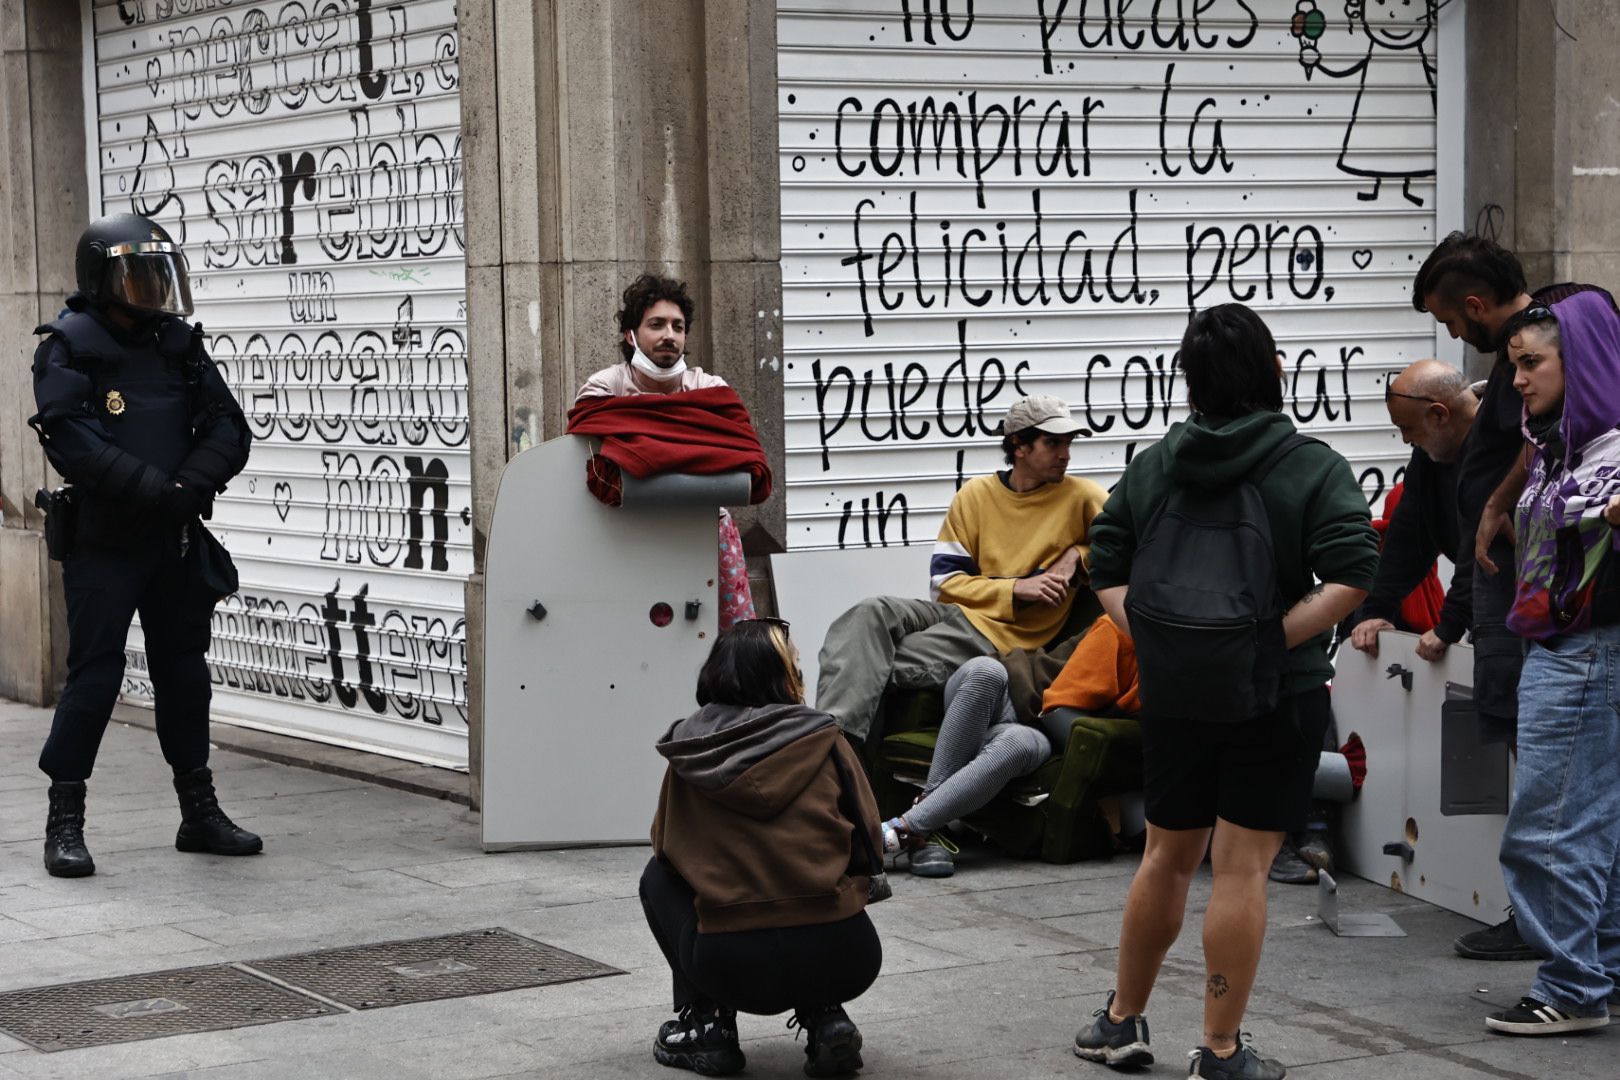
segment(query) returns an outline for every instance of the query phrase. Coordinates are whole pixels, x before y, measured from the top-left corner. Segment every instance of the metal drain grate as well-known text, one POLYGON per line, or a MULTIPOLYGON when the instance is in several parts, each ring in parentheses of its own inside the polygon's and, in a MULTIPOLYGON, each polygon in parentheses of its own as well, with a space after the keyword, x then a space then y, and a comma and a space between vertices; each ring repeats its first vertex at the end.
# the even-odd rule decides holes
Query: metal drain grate
POLYGON ((498 928, 419 939, 326 950, 254 962, 245 966, 357 1010, 498 992, 624 973, 617 969, 498 928))
POLYGON ((43 1051, 57 1051, 308 1018, 342 1011, 267 982, 230 966, 220 965, 28 989, 0 994, 0 1031, 43 1051))

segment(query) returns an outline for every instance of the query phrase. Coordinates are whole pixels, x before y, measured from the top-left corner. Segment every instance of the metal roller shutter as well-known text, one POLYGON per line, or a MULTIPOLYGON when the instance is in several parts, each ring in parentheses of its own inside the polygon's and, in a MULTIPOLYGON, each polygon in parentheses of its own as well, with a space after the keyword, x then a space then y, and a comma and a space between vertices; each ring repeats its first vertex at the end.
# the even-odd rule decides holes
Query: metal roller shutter
POLYGON ((790 547, 801 549, 931 542, 960 479, 1001 467, 997 423, 1019 393, 1051 393, 1071 402, 1090 432, 1075 445, 1071 471, 1111 486, 1132 454, 1186 414, 1173 357, 1190 310, 1239 299, 1263 313, 1285 355, 1287 411, 1351 460, 1371 500, 1379 501, 1407 458, 1381 403, 1385 374, 1438 350, 1435 323, 1410 307, 1410 277, 1437 238, 1437 215, 1460 205, 1452 176, 1437 187, 1436 56, 1451 60, 1460 11, 1374 0, 1353 24, 1335 0, 1048 0, 1042 4, 961 0, 796 0, 778 5, 785 410, 790 547))
MULTIPOLYGON (((211 664, 218 718, 442 765, 467 766, 463 585, 471 567, 458 54, 454 0, 263 0, 95 0, 87 67, 93 183, 105 213, 132 209, 161 221, 186 247, 199 321, 258 438, 247 470, 218 501, 213 527, 239 565, 243 588, 216 609, 211 664)), ((139 630, 129 639, 126 695, 151 697, 139 630)))

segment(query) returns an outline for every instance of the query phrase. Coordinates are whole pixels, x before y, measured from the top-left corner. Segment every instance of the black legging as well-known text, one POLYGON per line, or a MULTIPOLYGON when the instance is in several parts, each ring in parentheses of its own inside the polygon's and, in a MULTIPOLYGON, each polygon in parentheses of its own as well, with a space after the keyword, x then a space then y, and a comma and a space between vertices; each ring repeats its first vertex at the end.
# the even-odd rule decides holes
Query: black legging
POLYGON ((673 976, 673 1005, 676 1010, 701 999, 742 1012, 764 1015, 844 1004, 865 992, 877 978, 883 958, 877 932, 865 911, 836 923, 721 933, 698 933, 693 889, 673 868, 655 857, 647 864, 640 881, 640 897, 650 927, 670 965, 673 976))

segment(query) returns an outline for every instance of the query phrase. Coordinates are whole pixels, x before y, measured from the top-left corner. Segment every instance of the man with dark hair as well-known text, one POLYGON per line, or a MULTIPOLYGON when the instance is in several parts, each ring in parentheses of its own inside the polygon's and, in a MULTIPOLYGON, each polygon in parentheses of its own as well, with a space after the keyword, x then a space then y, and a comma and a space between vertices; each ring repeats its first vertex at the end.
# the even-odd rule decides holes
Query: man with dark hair
POLYGON ((1452 338, 1464 340, 1484 352, 1495 349, 1494 339, 1506 317, 1495 310, 1504 305, 1514 305, 1528 290, 1522 266, 1515 255, 1489 239, 1454 231, 1432 250, 1413 278, 1413 306, 1418 311, 1433 314, 1451 333, 1452 338))
POLYGON ((649 393, 668 393, 727 385, 723 379, 686 364, 686 340, 695 321, 695 307, 685 283, 648 273, 637 278, 622 294, 623 307, 617 314, 622 362, 594 373, 579 390, 575 402, 591 397, 617 397, 649 393))
MULTIPOLYGON (((1466 632, 1471 616, 1472 557, 1460 554, 1461 539, 1456 504, 1457 461, 1477 408, 1477 400, 1464 373, 1436 360, 1424 359, 1389 377, 1385 387, 1385 406, 1404 443, 1413 447, 1400 497, 1389 517, 1376 577, 1369 597, 1347 621, 1352 647, 1376 657, 1380 631, 1413 629, 1421 633, 1416 652, 1424 659, 1435 662, 1466 632), (1413 628, 1402 619, 1403 604, 1430 577, 1439 556, 1453 560, 1452 583, 1443 595, 1438 622, 1413 628)), ((1305 832, 1290 836, 1272 869, 1271 880, 1294 884, 1315 884, 1321 871, 1336 873, 1331 836, 1336 807, 1317 801, 1305 832)), ((1327 750, 1338 747, 1338 732, 1331 731, 1327 750)))
MULTIPOLYGON (((1413 308, 1431 314, 1453 337, 1497 356, 1460 455, 1456 497, 1464 548, 1459 560, 1468 559, 1467 538, 1474 537, 1473 554, 1481 571, 1473 574, 1471 638, 1475 657, 1474 705, 1483 725, 1503 738, 1511 738, 1516 723, 1518 683, 1523 661, 1523 642, 1506 627, 1506 616, 1514 596, 1516 577, 1511 516, 1525 480, 1524 440, 1521 431, 1522 401, 1512 385, 1513 371, 1500 335, 1511 318, 1536 303, 1550 304, 1597 286, 1564 283, 1529 293, 1522 267, 1515 254, 1486 238, 1453 232, 1438 244, 1418 270, 1413 283, 1413 308)), ((1453 946, 1465 958, 1501 960, 1535 959, 1535 954, 1523 943, 1511 913, 1501 924, 1460 936, 1453 946)))
MULTIPOLYGON (((1116 989, 1074 1041, 1077 1056, 1123 1068, 1152 1063, 1145 1009, 1166 955, 1180 934, 1189 886, 1209 852, 1215 876, 1203 926, 1205 967, 1204 1031, 1187 1076, 1221 1080, 1282 1080, 1285 1070, 1240 1041, 1241 1022, 1255 980, 1266 923, 1268 872, 1286 834, 1304 827, 1323 738, 1331 719, 1327 683, 1334 673, 1326 649, 1332 628, 1366 596, 1379 554, 1365 498, 1346 459, 1318 440, 1300 438, 1282 408, 1281 365, 1272 334, 1260 318, 1241 304, 1225 304, 1198 313, 1188 326, 1179 355, 1192 414, 1132 460, 1092 528, 1091 577, 1098 599, 1119 630, 1130 636, 1134 610, 1143 706, 1141 721, 1148 830, 1145 852, 1129 891, 1119 945, 1116 989), (1266 652, 1267 699, 1252 689, 1261 683, 1260 647, 1246 670, 1236 670, 1245 648, 1230 649, 1230 627, 1187 637, 1188 623, 1154 622, 1144 597, 1163 582, 1147 573, 1158 551, 1178 551, 1174 520, 1218 502, 1243 484, 1252 485, 1269 530, 1270 581, 1247 578, 1236 584, 1279 601, 1253 633, 1266 652), (1252 691, 1249 708, 1216 714, 1229 679, 1252 691), (1164 626, 1187 649, 1152 666, 1164 626), (1175 682, 1195 670, 1190 687, 1175 682)), ((1231 533, 1227 518, 1211 521, 1231 533)))
MULTIPOLYGON (((589 399, 631 397, 726 388, 725 394, 734 396, 723 379, 686 364, 686 339, 695 320, 695 306, 683 282, 649 273, 639 276, 622 294, 623 307, 617 314, 620 337, 619 348, 624 361, 594 373, 577 392, 575 406, 589 399)), ((754 618, 756 613, 741 538, 734 519, 724 507, 718 510, 718 628, 722 633, 738 621, 754 618)))
POLYGON ((954 496, 937 539, 930 567, 932 601, 886 596, 865 599, 834 620, 821 651, 816 707, 833 715, 848 734, 862 740, 875 736, 874 725, 883 694, 890 685, 905 689, 941 688, 957 668, 975 657, 1047 645, 1067 621, 1088 548, 1089 525, 1107 496, 1093 481, 1067 476, 1070 444, 1081 430, 1064 401, 1048 396, 1031 396, 1013 403, 1002 426, 1009 470, 968 480, 954 496))

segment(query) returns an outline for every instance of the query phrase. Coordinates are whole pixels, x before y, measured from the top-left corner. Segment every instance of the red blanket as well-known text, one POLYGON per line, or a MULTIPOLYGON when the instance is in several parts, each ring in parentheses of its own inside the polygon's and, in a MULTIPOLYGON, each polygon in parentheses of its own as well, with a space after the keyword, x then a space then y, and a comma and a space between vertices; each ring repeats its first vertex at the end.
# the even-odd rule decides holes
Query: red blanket
POLYGON ((751 476, 751 504, 763 502, 772 492, 772 478, 763 450, 740 397, 729 387, 710 388, 666 394, 590 398, 579 402, 569 411, 567 433, 601 437, 602 445, 597 458, 587 464, 587 487, 604 503, 615 506, 622 504, 622 470, 639 479, 663 473, 714 474, 746 470, 751 476))

